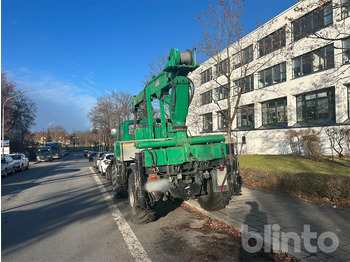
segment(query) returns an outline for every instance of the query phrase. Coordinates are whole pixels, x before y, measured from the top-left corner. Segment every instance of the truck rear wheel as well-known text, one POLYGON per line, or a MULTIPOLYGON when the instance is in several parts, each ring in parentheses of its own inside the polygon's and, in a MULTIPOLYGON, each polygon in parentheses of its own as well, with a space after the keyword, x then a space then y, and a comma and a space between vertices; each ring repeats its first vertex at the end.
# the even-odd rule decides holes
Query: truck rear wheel
POLYGON ((155 211, 147 208, 143 209, 140 207, 138 205, 136 190, 136 184, 135 171, 132 171, 129 176, 128 181, 128 192, 129 202, 131 214, 131 219, 133 223, 138 224, 143 224, 154 221, 155 219, 155 211))
POLYGON ((227 197, 224 197, 221 192, 214 192, 213 189, 213 180, 209 178, 206 182, 206 189, 207 193, 206 195, 202 195, 198 197, 198 201, 201 207, 206 210, 210 211, 214 211, 222 209, 227 205, 228 201, 227 197))

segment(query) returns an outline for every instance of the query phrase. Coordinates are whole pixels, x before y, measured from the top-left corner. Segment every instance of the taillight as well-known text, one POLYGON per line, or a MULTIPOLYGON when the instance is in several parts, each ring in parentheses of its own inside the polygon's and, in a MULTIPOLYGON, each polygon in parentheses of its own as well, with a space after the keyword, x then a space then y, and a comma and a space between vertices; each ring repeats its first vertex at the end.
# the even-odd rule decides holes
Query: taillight
POLYGON ((224 171, 224 167, 221 167, 220 165, 219 169, 220 171, 224 171))
POLYGON ((157 180, 157 175, 150 175, 150 179, 153 180, 157 180))

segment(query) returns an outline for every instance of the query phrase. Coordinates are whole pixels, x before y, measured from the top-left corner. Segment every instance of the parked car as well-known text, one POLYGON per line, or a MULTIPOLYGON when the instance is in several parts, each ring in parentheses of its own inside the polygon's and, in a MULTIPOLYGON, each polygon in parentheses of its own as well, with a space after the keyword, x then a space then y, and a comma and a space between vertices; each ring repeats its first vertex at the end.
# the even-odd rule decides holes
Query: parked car
POLYGON ((53 158, 53 157, 52 153, 49 147, 43 147, 39 148, 39 149, 37 153, 36 161, 39 162, 45 161, 46 162, 52 162, 53 158))
POLYGON ((29 159, 25 156, 27 155, 20 153, 16 153, 18 154, 11 154, 7 156, 10 156, 14 161, 15 165, 15 169, 18 170, 24 171, 24 170, 29 168, 29 159))
POLYGON ((90 151, 88 155, 89 162, 93 162, 94 160, 94 156, 96 156, 98 152, 92 151, 90 151))
POLYGON ((83 156, 85 157, 89 157, 87 155, 89 151, 90 150, 83 150, 83 156))
POLYGON ((98 152, 94 158, 93 161, 93 167, 97 169, 98 169, 99 162, 101 161, 103 154, 107 153, 108 152, 104 152, 100 151, 102 152, 98 152))
POLYGON ((109 162, 105 172, 106 176, 107 181, 108 180, 111 180, 112 178, 112 173, 114 168, 115 170, 115 165, 116 161, 114 156, 111 160, 110 158, 111 161, 109 162))
POLYGON ((15 174, 15 165, 14 161, 11 157, 7 156, 5 156, 1 158, 1 176, 7 177, 6 176, 10 173, 15 174))
POLYGON ((114 154, 109 152, 104 154, 103 153, 101 160, 99 162, 98 169, 100 173, 104 176, 106 174, 106 170, 108 166, 111 161, 112 158, 113 160, 114 154))

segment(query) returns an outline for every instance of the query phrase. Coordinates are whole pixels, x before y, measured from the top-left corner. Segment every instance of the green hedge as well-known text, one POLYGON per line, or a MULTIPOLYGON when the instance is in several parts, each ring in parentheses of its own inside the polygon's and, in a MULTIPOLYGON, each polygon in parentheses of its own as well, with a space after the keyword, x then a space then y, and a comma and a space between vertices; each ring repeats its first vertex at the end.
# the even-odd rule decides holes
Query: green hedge
POLYGON ((293 173, 279 172, 268 170, 253 168, 241 168, 241 173, 243 180, 243 184, 259 188, 281 192, 291 194, 302 197, 325 201, 330 203, 347 207, 350 207, 350 177, 338 175, 328 175, 304 172, 302 173, 293 173))

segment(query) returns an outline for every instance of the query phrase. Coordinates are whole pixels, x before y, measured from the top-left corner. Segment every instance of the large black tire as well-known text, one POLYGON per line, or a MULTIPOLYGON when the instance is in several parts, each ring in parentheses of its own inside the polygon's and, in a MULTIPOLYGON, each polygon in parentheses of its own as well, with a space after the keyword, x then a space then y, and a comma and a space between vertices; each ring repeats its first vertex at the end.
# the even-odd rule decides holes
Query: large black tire
POLYGON ((136 185, 135 175, 134 171, 132 171, 129 176, 128 181, 128 192, 129 202, 131 214, 131 221, 136 224, 143 224, 154 221, 155 219, 155 211, 149 208, 144 209, 140 208, 137 204, 138 204, 136 197, 136 188, 135 183, 136 185))
POLYGON ((128 195, 125 189, 123 189, 121 185, 120 180, 118 177, 117 171, 115 168, 112 172, 112 185, 114 198, 124 198, 128 195))
POLYGON ((198 201, 201 207, 206 210, 211 211, 216 211, 225 208, 228 202, 228 198, 223 196, 221 192, 214 192, 213 189, 213 184, 212 186, 213 181, 212 179, 208 179, 207 181, 206 179, 206 190, 207 194, 206 195, 202 195, 198 197, 198 201))

